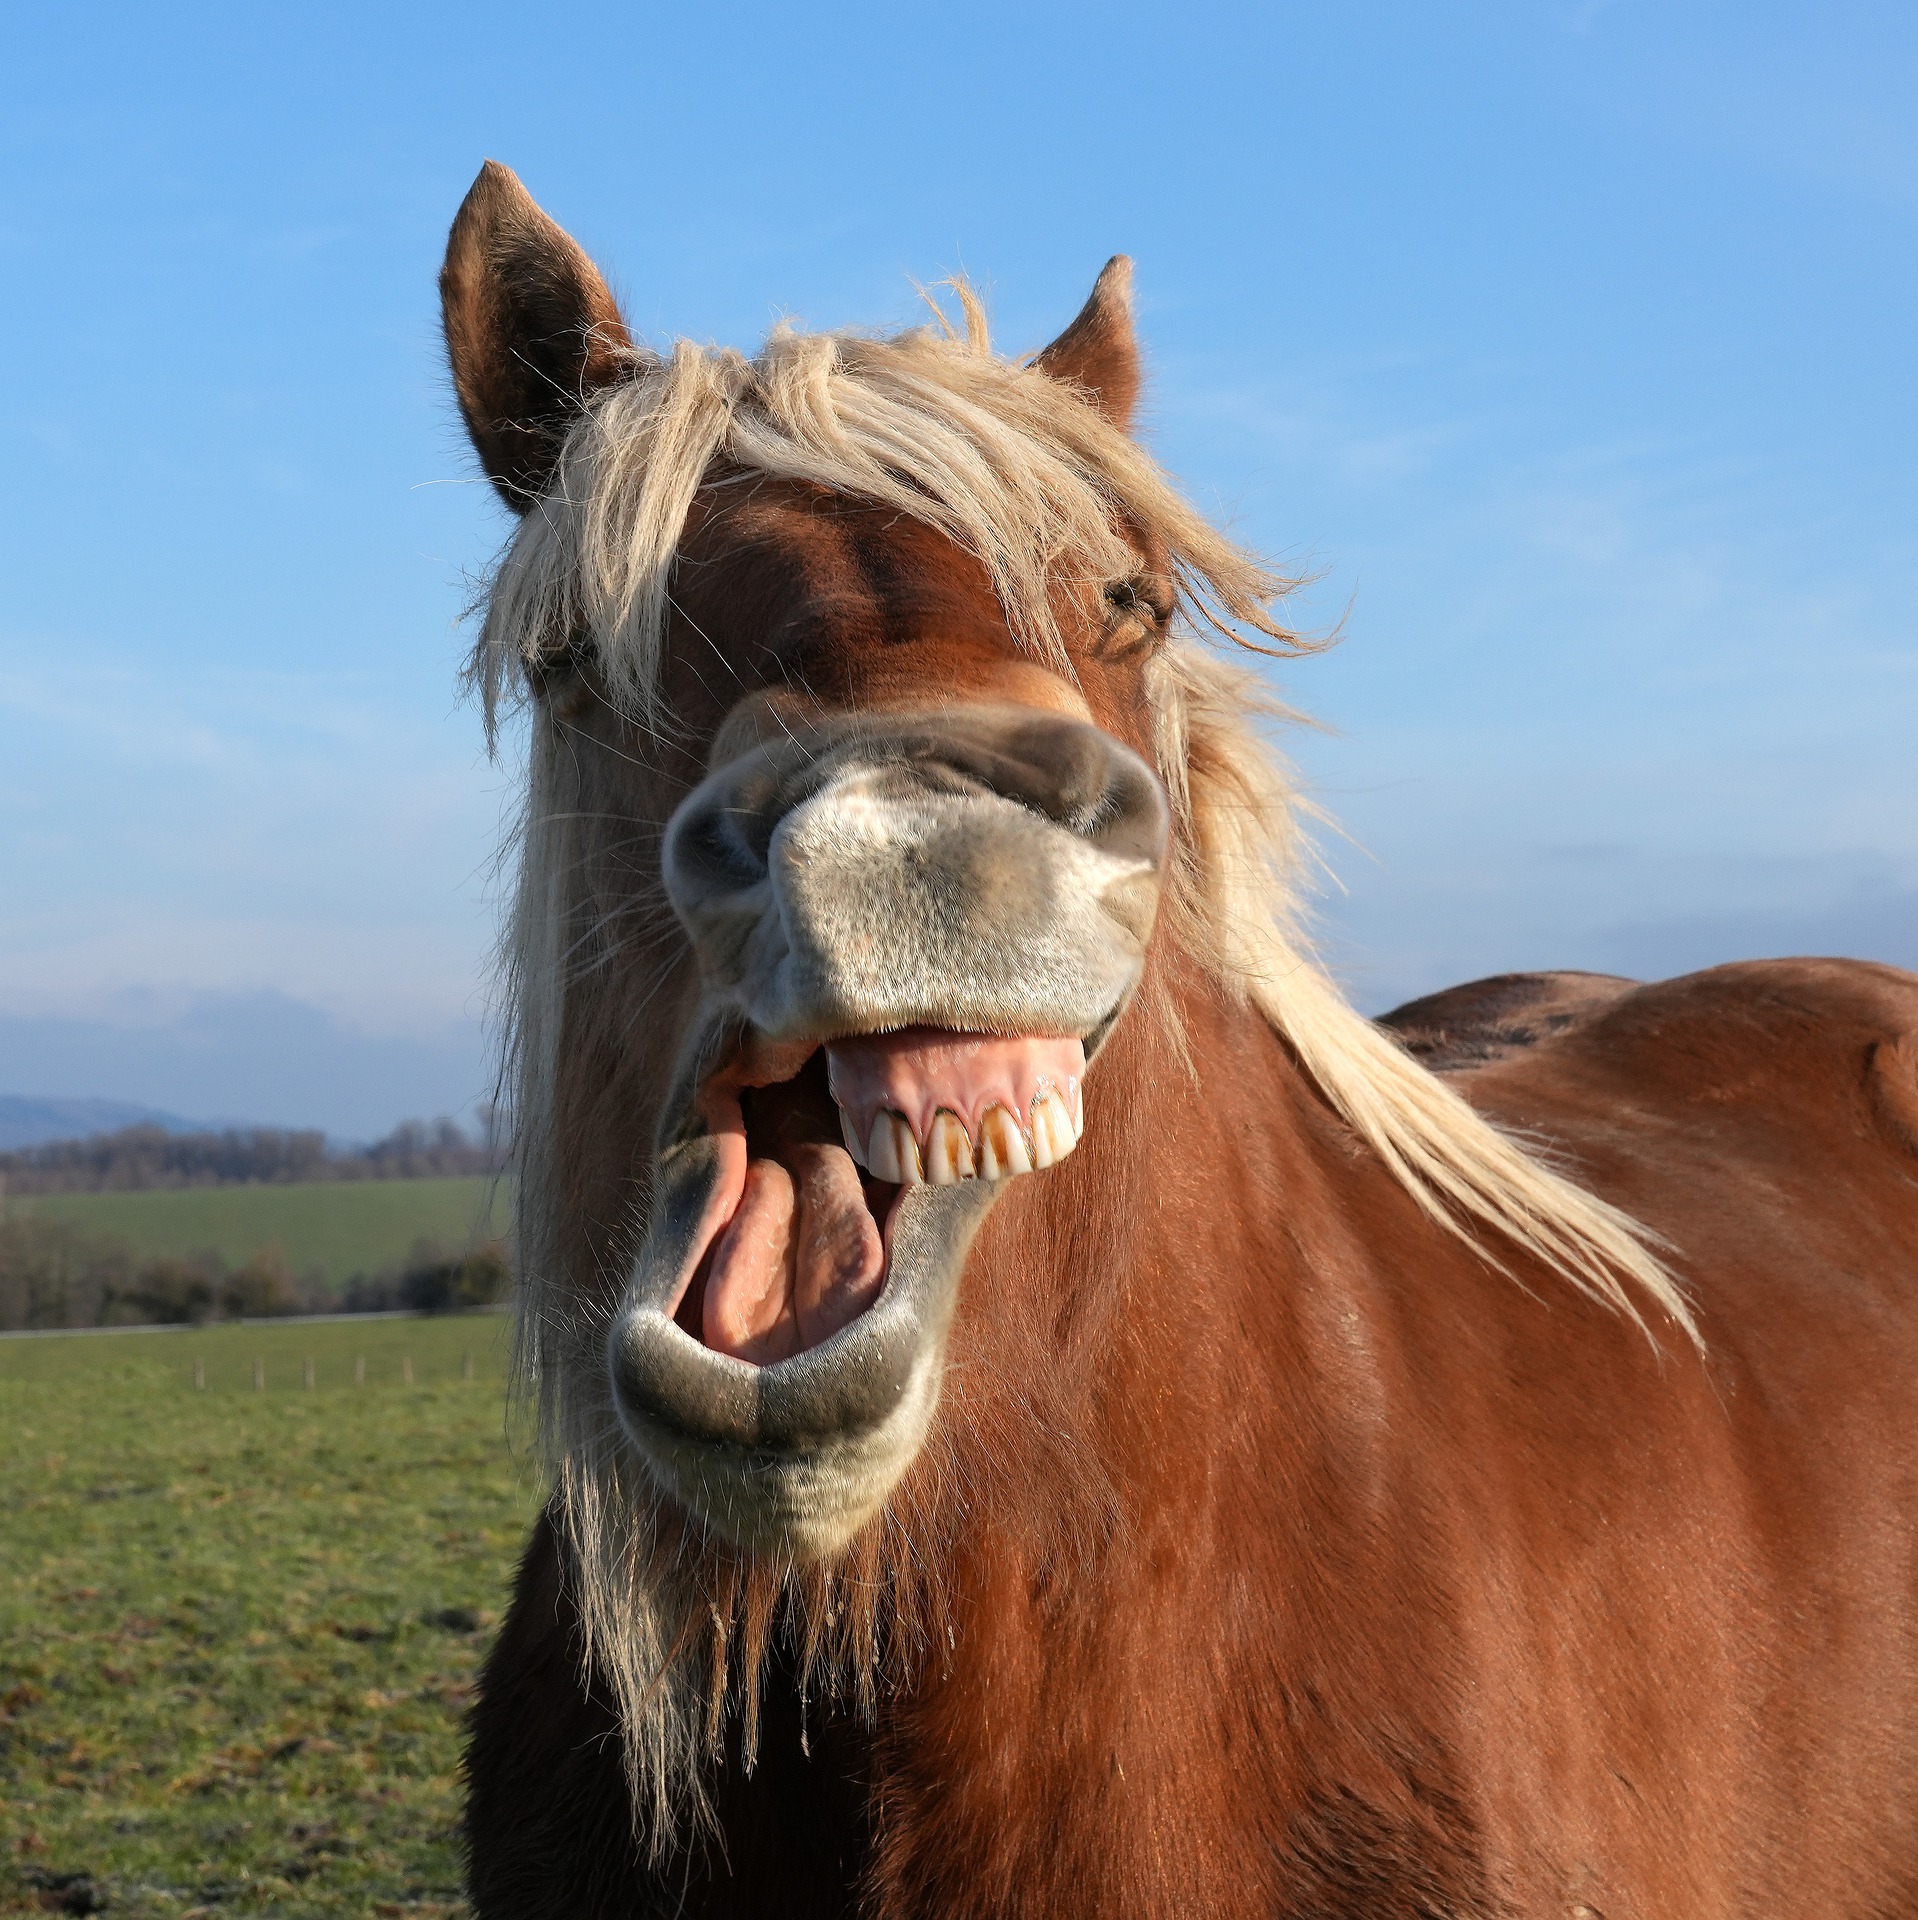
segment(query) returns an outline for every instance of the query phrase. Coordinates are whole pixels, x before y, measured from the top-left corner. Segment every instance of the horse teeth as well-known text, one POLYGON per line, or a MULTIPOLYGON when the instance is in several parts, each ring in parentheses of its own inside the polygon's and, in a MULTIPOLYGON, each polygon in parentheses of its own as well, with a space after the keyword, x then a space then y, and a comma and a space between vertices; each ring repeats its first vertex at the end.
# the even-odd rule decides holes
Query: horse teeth
POLYGON ((1024 1135, 1013 1115, 1003 1105, 995 1104, 987 1109, 980 1122, 977 1166, 978 1176, 987 1179, 1000 1179, 1033 1171, 1033 1164, 1024 1135))
POLYGON ((952 1112, 942 1109, 935 1114, 927 1137, 925 1157, 926 1180, 933 1185, 953 1184, 974 1177, 975 1165, 971 1142, 962 1122, 952 1112))
POLYGON ((1048 1089, 1035 1099, 1032 1108, 1033 1166, 1039 1169, 1055 1164, 1073 1151, 1078 1138, 1069 1106, 1057 1091, 1048 1089))
POLYGON ((842 1140, 853 1161, 874 1178, 895 1184, 948 1185, 971 1179, 1001 1180, 1051 1166, 1073 1152, 1084 1131, 1083 1104, 1077 1084, 1064 1088, 1046 1087, 1034 1098, 1027 1128, 1006 1105, 995 1102, 980 1116, 976 1141, 959 1114, 943 1106, 934 1113, 923 1147, 903 1114, 884 1108, 875 1117, 863 1145, 854 1119, 845 1107, 838 1108, 842 1140))
POLYGON ((920 1184, 924 1181, 918 1144, 910 1126, 901 1115, 882 1111, 875 1119, 869 1140, 865 1164, 875 1178, 897 1184, 920 1184))
POLYGON ((871 1131, 864 1163, 873 1176, 879 1180, 899 1182, 900 1168, 893 1128, 893 1116, 883 1112, 876 1116, 871 1131))

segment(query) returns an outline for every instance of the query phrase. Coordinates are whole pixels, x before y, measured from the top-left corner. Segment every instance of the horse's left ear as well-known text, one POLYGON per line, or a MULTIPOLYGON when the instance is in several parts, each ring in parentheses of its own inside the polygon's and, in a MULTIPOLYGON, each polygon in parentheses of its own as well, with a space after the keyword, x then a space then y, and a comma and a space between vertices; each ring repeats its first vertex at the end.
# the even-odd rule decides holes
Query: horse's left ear
POLYGON ((1084 307, 1065 331, 1035 357, 1033 364, 1049 375, 1076 386, 1117 428, 1129 429, 1141 386, 1141 367, 1131 308, 1132 261, 1124 254, 1113 256, 1102 270, 1084 307))
POLYGON ((595 391, 632 371, 632 342, 611 293, 583 249, 540 209, 511 170, 489 159, 470 188, 452 227, 440 280, 444 329, 459 404, 481 462, 508 505, 521 514, 549 485, 564 437, 595 391))

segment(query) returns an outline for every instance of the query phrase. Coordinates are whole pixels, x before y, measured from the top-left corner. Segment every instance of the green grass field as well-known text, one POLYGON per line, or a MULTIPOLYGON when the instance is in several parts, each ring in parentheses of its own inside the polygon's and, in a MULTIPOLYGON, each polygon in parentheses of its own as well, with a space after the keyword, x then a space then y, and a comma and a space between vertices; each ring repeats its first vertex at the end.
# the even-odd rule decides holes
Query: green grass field
POLYGON ((372 1274, 404 1260, 418 1239, 431 1239, 452 1251, 504 1233, 510 1213, 510 1191, 481 1176, 447 1178, 218 1187, 115 1193, 81 1193, 12 1198, 6 1202, 9 1217, 46 1216, 125 1241, 140 1258, 183 1257, 214 1249, 235 1266, 272 1244, 281 1247, 290 1271, 301 1277, 317 1266, 336 1287, 356 1273, 372 1274))
POLYGON ((0 1912, 95 1911, 144 1916, 462 1914, 456 1829, 462 1711, 536 1501, 532 1470, 504 1439, 504 1315, 0 1339, 0 1912))

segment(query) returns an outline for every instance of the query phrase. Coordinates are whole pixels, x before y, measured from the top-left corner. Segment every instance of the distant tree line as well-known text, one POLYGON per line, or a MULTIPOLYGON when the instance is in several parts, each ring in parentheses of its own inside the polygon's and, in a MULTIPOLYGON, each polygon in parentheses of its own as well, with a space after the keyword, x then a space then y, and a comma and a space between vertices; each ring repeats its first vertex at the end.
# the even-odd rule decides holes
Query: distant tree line
POLYGON ((271 1246, 232 1266, 214 1251, 192 1256, 137 1259, 121 1241, 62 1222, 31 1217, 0 1222, 0 1331, 192 1323, 315 1312, 452 1311, 489 1305, 503 1298, 512 1281, 507 1249, 499 1241, 454 1251, 427 1240, 417 1241, 406 1259, 374 1274, 358 1274, 337 1290, 318 1269, 300 1277, 291 1273, 282 1251, 271 1246))
POLYGON ((239 1129, 180 1134, 140 1124, 79 1140, 54 1142, 0 1154, 0 1196, 403 1178, 494 1173, 503 1165, 503 1126, 494 1110, 482 1107, 479 1137, 471 1136, 450 1118, 406 1121, 370 1147, 333 1150, 319 1130, 239 1129))

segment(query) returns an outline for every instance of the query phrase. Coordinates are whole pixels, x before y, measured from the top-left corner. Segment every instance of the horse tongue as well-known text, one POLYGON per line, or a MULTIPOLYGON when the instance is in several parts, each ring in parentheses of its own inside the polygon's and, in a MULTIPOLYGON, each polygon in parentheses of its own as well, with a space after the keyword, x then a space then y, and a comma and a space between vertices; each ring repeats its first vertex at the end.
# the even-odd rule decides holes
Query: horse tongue
POLYGON ((820 1344, 872 1304, 883 1280, 884 1256, 879 1230, 867 1208, 858 1171, 843 1148, 812 1142, 780 1144, 777 1157, 752 1160, 740 1204, 716 1246, 702 1304, 702 1336, 707 1347, 759 1365, 769 1365, 820 1344))
POLYGON ((712 1350, 765 1366, 797 1351, 797 1327, 792 1305, 797 1195, 789 1171, 776 1160, 754 1159, 749 1164, 739 1205, 716 1244, 701 1306, 703 1341, 712 1350))
POLYGON ((842 1146, 811 1142, 793 1148, 787 1162, 798 1186, 800 1219, 794 1270, 794 1307, 801 1351, 819 1344, 871 1307, 884 1282, 885 1254, 880 1227, 867 1205, 859 1170, 842 1146))

